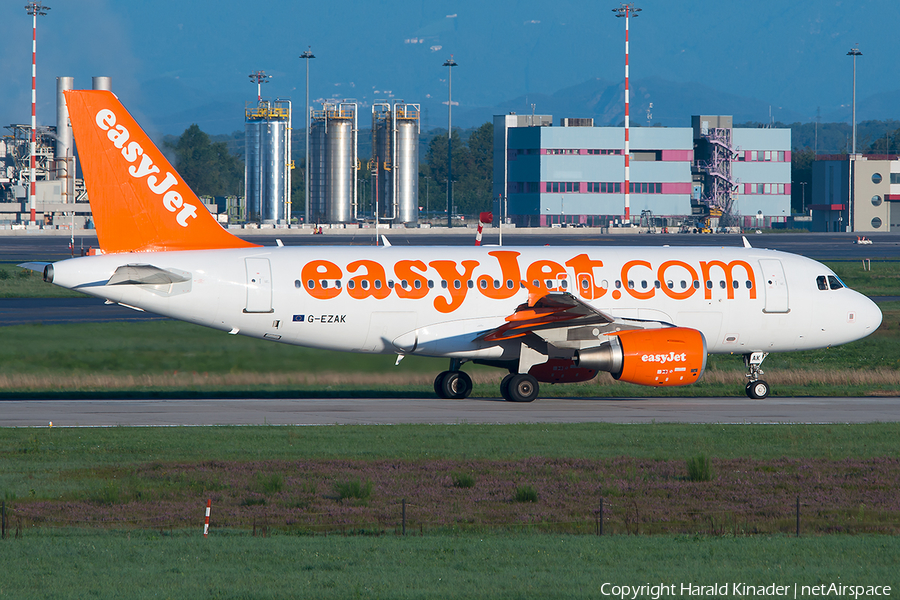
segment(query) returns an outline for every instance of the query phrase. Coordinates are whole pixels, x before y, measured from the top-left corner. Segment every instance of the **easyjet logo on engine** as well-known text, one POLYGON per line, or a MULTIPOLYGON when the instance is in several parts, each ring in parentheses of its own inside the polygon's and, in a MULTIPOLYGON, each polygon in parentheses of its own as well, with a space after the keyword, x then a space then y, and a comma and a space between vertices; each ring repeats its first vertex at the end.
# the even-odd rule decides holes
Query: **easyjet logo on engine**
POLYGON ((671 352, 667 354, 645 354, 641 356, 641 362, 656 362, 664 364, 668 362, 685 362, 687 359, 687 353, 679 353, 671 352))
POLYGON ((112 142, 113 146, 120 150, 123 157, 127 162, 132 164, 128 169, 128 174, 137 179, 144 179, 150 191, 162 198, 162 203, 166 210, 176 214, 176 222, 183 227, 188 227, 188 219, 197 217, 196 211, 197 207, 184 201, 181 194, 175 189, 171 189, 179 182, 174 174, 168 171, 160 181, 160 170, 138 141, 129 141, 131 135, 127 128, 117 122, 117 118, 114 112, 108 109, 102 109, 96 114, 95 121, 98 127, 107 133, 107 138, 112 142))
MULTIPOLYGON (((431 291, 438 292, 432 303, 440 313, 451 313, 460 307, 470 292, 495 300, 510 299, 525 288, 529 293, 570 292, 586 300, 596 300, 605 296, 610 288, 609 280, 603 278, 604 263, 583 253, 572 257, 564 263, 543 259, 521 265, 520 252, 508 250, 495 250, 487 253, 491 260, 485 264, 478 260, 470 259, 459 261, 444 259, 427 262, 415 259, 398 260, 389 267, 375 260, 363 259, 350 262, 343 267, 329 260, 316 260, 306 263, 301 270, 302 281, 298 282, 314 299, 329 300, 345 294, 356 300, 369 299, 383 300, 391 296, 414 300, 425 299, 431 291), (440 286, 435 289, 429 271, 438 274, 440 286)), ((613 300, 619 300, 626 295, 638 300, 648 300, 661 293, 673 300, 684 300, 703 290, 704 299, 712 298, 712 286, 699 284, 698 270, 708 282, 714 276, 721 278, 727 299, 733 300, 738 288, 735 271, 743 272, 747 283, 746 290, 751 300, 756 299, 756 286, 753 268, 745 261, 699 261, 699 269, 682 260, 667 260, 654 267, 649 261, 633 260, 625 263, 618 271, 614 289, 610 295, 613 300), (631 285, 638 276, 642 277, 640 287, 631 285)))

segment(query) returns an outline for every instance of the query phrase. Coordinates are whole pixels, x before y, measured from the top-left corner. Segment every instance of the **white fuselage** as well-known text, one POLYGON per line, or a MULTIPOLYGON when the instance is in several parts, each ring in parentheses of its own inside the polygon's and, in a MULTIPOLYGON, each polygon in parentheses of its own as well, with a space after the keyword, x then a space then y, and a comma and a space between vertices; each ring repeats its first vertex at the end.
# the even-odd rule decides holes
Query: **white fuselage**
POLYGON ((615 318, 666 323, 701 330, 711 353, 778 352, 819 348, 850 342, 872 333, 881 323, 881 312, 871 300, 849 288, 821 289, 816 279, 835 275, 822 264, 797 255, 751 248, 597 247, 322 247, 302 246, 172 252, 124 253, 70 259, 53 264, 54 284, 144 310, 225 331, 309 347, 347 351, 453 357, 465 359, 512 359, 519 348, 515 343, 477 341, 478 335, 501 325, 532 292, 569 292, 591 306, 615 318), (129 264, 151 265, 183 276, 187 281, 168 284, 106 285, 117 268, 129 264))

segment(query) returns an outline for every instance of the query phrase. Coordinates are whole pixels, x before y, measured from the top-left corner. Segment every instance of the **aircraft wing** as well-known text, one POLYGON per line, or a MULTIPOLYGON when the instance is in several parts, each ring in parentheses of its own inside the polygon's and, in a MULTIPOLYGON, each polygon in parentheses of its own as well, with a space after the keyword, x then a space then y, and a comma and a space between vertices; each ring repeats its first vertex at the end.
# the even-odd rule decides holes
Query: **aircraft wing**
POLYGON ((506 317, 504 324, 483 334, 478 338, 487 341, 501 341, 524 336, 535 331, 563 327, 573 327, 612 323, 615 319, 611 316, 595 309, 581 301, 571 294, 555 292, 546 294, 517 307, 514 313, 506 317))

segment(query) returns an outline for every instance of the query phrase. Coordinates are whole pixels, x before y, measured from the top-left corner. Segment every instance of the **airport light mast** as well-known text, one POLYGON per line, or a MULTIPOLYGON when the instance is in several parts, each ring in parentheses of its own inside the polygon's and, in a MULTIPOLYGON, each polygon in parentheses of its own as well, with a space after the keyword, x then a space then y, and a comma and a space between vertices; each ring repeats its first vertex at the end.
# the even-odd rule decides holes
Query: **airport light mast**
POLYGON ((305 180, 304 185, 305 207, 304 224, 309 224, 309 183, 310 179, 309 172, 309 140, 310 118, 309 95, 309 59, 315 59, 315 55, 311 51, 311 46, 308 46, 308 50, 302 53, 299 58, 306 59, 306 100, 305 133, 305 180))
POLYGON ((630 223, 630 160, 629 137, 629 22, 630 16, 639 17, 637 13, 641 12, 642 8, 635 8, 633 3, 623 3, 617 8, 611 10, 616 14, 616 17, 625 17, 625 79, 624 102, 624 163, 625 185, 624 194, 625 212, 624 219, 626 223, 630 223))
POLYGON ((448 163, 447 186, 447 196, 448 228, 452 227, 453 200, 452 195, 452 67, 458 66, 452 55, 442 66, 448 67, 448 163))
POLYGON ((32 69, 32 90, 31 129, 30 154, 30 190, 29 195, 30 221, 33 225, 36 220, 36 119, 36 28, 37 16, 45 16, 50 7, 44 5, 40 2, 30 2, 25 5, 28 15, 33 17, 32 69))
POLYGON ((852 154, 856 155, 857 149, 856 143, 857 141, 856 108, 856 59, 858 56, 862 56, 862 52, 858 49, 858 44, 846 54, 853 57, 853 78, 852 82, 853 86, 852 93, 852 154))
POLYGON ((257 84, 258 92, 258 102, 261 102, 261 83, 267 83, 272 76, 268 75, 263 71, 257 71, 250 74, 249 77, 251 81, 257 84))

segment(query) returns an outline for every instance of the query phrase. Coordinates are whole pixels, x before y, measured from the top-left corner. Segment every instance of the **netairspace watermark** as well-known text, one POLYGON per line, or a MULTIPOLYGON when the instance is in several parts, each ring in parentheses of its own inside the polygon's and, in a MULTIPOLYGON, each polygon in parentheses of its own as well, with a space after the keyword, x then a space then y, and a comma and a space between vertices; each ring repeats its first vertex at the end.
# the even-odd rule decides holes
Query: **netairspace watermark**
POLYGON ((876 585, 851 585, 840 583, 805 585, 796 583, 790 584, 752 584, 744 582, 733 582, 706 584, 690 583, 664 583, 636 585, 623 585, 611 583, 603 583, 600 589, 601 596, 624 600, 651 599, 695 597, 724 597, 742 598, 765 597, 788 598, 794 599, 826 597, 859 599, 863 598, 890 597, 892 593, 892 586, 876 585))

